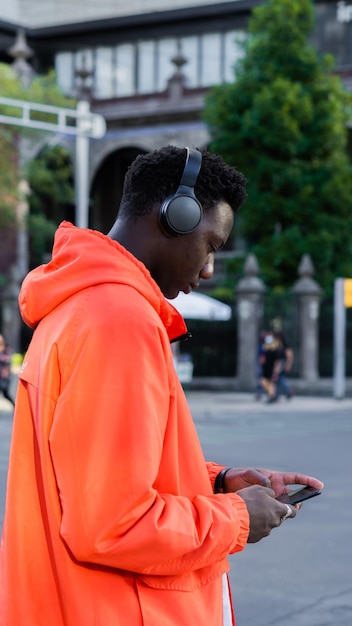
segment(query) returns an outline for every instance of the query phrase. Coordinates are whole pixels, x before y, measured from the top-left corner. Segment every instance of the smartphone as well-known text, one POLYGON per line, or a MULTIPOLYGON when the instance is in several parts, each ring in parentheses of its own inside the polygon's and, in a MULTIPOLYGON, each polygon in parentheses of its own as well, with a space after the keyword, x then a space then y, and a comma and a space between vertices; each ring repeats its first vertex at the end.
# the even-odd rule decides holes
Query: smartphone
POLYGON ((300 488, 290 492, 291 493, 280 495, 282 496, 277 497, 277 500, 283 503, 293 505, 318 495, 321 494, 321 490, 308 486, 304 486, 300 488))

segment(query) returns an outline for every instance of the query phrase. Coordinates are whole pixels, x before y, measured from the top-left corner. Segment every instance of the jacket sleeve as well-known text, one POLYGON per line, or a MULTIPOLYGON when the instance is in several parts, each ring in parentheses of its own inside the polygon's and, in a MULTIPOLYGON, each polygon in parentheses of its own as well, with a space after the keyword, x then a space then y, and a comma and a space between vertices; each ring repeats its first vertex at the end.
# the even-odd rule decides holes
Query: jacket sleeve
POLYGON ((207 462, 207 468, 211 484, 213 490, 214 492, 214 487, 216 476, 220 473, 223 468, 224 470, 226 466, 220 465, 216 463, 212 462, 207 462))
POLYGON ((138 314, 114 321, 107 314, 101 323, 95 319, 94 332, 88 321, 65 350, 61 393, 58 400, 50 436, 51 455, 59 493, 62 513, 61 536, 77 560, 148 574, 162 574, 171 575, 199 568, 222 559, 232 552, 243 549, 248 533, 248 514, 244 501, 235 494, 185 496, 161 492, 156 488, 166 430, 173 427, 168 421, 170 406, 170 380, 165 361, 172 358, 165 331, 138 314))

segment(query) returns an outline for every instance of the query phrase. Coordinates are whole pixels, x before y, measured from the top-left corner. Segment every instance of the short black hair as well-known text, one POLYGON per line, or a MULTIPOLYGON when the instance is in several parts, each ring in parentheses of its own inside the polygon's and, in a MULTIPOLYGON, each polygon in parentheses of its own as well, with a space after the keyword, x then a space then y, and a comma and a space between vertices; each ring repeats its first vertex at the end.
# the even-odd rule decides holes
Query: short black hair
MULTIPOLYGON (((150 213, 155 205, 160 205, 167 197, 176 192, 184 169, 187 154, 186 149, 169 145, 137 157, 128 168, 124 181, 123 191, 119 214, 126 218, 137 218, 150 213)), ((245 186, 247 181, 241 172, 225 163, 221 156, 202 149, 202 163, 195 187, 195 195, 205 211, 214 208, 219 201, 224 201, 228 203, 235 214, 246 198, 245 186)))

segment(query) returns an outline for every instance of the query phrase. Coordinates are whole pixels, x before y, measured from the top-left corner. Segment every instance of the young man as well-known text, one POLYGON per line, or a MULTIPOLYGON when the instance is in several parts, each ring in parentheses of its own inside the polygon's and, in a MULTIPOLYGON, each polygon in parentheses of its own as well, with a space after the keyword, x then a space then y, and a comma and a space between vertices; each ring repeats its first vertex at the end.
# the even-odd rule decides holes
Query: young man
POLYGON ((166 298, 175 298, 180 291, 189 292, 214 273, 214 253, 228 240, 235 213, 245 198, 244 177, 214 155, 169 146, 138 158, 127 172, 119 214, 109 236, 63 223, 57 232, 51 262, 32 271, 23 283, 20 302, 23 319, 35 330, 20 376, 11 452, 1 560, 0 626, 194 626, 221 626, 232 622, 227 576, 227 556, 264 537, 289 516, 294 517, 297 509, 278 502, 274 497, 285 491, 285 485, 294 482, 321 487, 320 481, 304 475, 257 470, 229 469, 205 463, 187 403, 174 369, 170 342, 188 332, 183 320, 166 298), (182 178, 181 196, 166 198, 175 193, 182 178))

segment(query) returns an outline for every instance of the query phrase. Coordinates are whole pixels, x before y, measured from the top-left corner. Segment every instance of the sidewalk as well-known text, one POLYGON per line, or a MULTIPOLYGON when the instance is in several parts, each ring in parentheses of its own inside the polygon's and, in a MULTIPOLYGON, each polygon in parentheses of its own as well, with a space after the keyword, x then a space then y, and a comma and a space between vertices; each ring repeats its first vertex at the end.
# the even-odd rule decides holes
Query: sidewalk
MULTIPOLYGON (((198 412, 206 413, 208 417, 219 412, 232 414, 234 418, 242 411, 254 412, 265 411, 270 413, 306 411, 314 413, 344 410, 350 409, 352 419, 352 397, 347 397, 341 400, 337 400, 332 397, 317 395, 298 395, 289 400, 281 396, 277 403, 267 405, 263 399, 256 401, 254 393, 232 391, 200 390, 188 389, 186 394, 190 407, 198 412)), ((12 404, 0 395, 0 412, 13 412, 12 404)))
POLYGON ((339 400, 330 397, 310 395, 308 396, 294 396, 290 401, 283 397, 279 398, 278 402, 271 404, 266 404, 264 400, 256 400, 254 393, 223 391, 213 392, 215 391, 188 390, 186 393, 189 405, 195 417, 199 414, 203 414, 203 419, 208 419, 219 414, 235 419, 244 413, 252 414, 257 413, 272 415, 295 413, 300 412, 321 414, 331 412, 350 411, 352 416, 352 397, 339 400))
MULTIPOLYGON (((297 395, 320 396, 333 397, 333 378, 320 378, 315 381, 308 381, 298 378, 294 378, 288 377, 289 384, 297 395)), ((194 377, 188 387, 193 390, 222 391, 227 391, 240 392, 238 381, 236 377, 194 377)), ((345 382, 346 396, 352 398, 352 378, 346 378, 345 382)))

